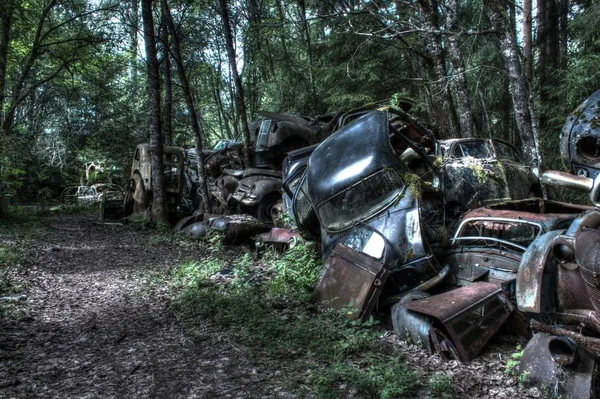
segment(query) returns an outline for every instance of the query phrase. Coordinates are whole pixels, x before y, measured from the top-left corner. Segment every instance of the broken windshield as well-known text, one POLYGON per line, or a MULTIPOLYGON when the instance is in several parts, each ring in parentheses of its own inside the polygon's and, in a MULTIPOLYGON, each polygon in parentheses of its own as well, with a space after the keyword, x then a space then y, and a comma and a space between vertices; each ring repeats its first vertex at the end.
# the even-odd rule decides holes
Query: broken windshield
POLYGON ((492 158, 491 153, 489 147, 485 141, 468 141, 466 142, 461 142, 456 144, 452 151, 451 157, 455 158, 472 157, 478 159, 483 159, 492 158))
POLYGON ((535 239, 539 236, 542 230, 540 225, 534 223, 522 221, 512 221, 507 219, 493 218, 487 219, 476 219, 468 220, 461 225, 455 239, 461 241, 461 245, 488 245, 486 238, 491 238, 493 243, 503 241, 524 249, 535 239))
POLYGON ((345 190, 327 200, 319 206, 319 213, 323 227, 330 231, 340 231, 347 228, 357 221, 368 219, 392 203, 402 192, 405 186, 399 176, 393 170, 383 169, 362 180, 345 190))

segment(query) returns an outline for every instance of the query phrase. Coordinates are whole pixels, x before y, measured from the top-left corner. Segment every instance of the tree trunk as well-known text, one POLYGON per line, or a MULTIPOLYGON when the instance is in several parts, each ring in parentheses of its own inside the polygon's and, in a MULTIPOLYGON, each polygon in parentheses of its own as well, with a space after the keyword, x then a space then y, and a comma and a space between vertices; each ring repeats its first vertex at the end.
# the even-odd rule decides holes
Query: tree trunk
POLYGON ((532 76, 532 8, 532 0, 523 0, 523 50, 525 70, 528 81, 531 82, 532 76))
POLYGON ((474 137, 477 135, 469 97, 468 86, 466 77, 466 73, 459 48, 458 25, 457 17, 458 7, 457 0, 447 0, 446 5, 446 29, 449 33, 447 37, 448 50, 453 68, 452 81, 457 100, 457 107, 460 132, 460 137, 474 137))
MULTIPOLYGON (((452 138, 460 136, 459 124, 454 103, 450 91, 447 79, 447 71, 441 38, 440 34, 430 34, 425 45, 427 56, 426 62, 427 62, 433 90, 431 97, 432 102, 431 107, 435 122, 446 138, 452 138)), ((438 5, 435 0, 419 0, 420 7, 424 17, 423 24, 424 28, 430 32, 441 32, 437 11, 438 5)))
MULTIPOLYGON (((138 41, 139 19, 139 0, 131 0, 130 18, 131 25, 129 33, 130 37, 129 50, 129 61, 131 88, 129 95, 129 100, 131 105, 136 104, 138 97, 138 86, 139 82, 138 75, 138 41)), ((134 107, 132 117, 132 125, 134 129, 137 129, 138 123, 138 114, 136 109, 134 107)))
POLYGON ((508 73, 509 83, 516 125, 522 144, 524 155, 532 168, 535 175, 539 177, 542 161, 540 156, 538 135, 533 122, 533 112, 529 102, 529 92, 525 75, 521 69, 521 65, 516 37, 511 29, 509 17, 505 8, 506 3, 502 0, 484 0, 484 9, 500 38, 500 45, 508 73))
POLYGON ((568 19, 570 8, 570 4, 569 0, 559 0, 559 40, 558 49, 559 57, 558 68, 563 71, 567 69, 568 61, 568 19))
POLYGON ((8 60, 8 50, 10 42, 10 32, 12 21, 13 8, 11 3, 8 2, 0 6, 0 85, 0 121, 3 121, 3 112, 6 96, 6 79, 8 60))
POLYGON ((161 26, 161 38, 163 54, 163 75, 164 97, 163 119, 164 139, 164 145, 169 146, 173 145, 173 137, 172 114, 173 104, 170 53, 169 36, 168 29, 164 14, 162 18, 163 20, 161 26))
POLYGON ((313 66, 312 53, 310 33, 309 27, 306 16, 306 5, 305 0, 297 0, 297 5, 298 3, 300 13, 301 31, 301 35, 304 40, 306 48, 307 62, 308 72, 310 88, 311 94, 313 91, 314 80, 313 73, 313 66))
POLYGON ((153 0, 142 0, 142 9, 143 29, 148 71, 147 84, 150 124, 150 139, 152 174, 152 215, 154 220, 160 223, 168 223, 168 217, 166 203, 166 196, 164 180, 163 153, 163 146, 161 132, 161 118, 160 114, 161 106, 159 80, 159 66, 157 56, 156 44, 152 11, 152 4, 153 0))
POLYGON ((250 165, 250 153, 249 149, 250 143, 250 133, 248 121, 246 113, 246 108, 243 89, 242 82, 237 69, 236 57, 228 10, 227 0, 219 0, 221 16, 225 35, 228 58, 230 68, 233 78, 236 90, 235 95, 235 101, 236 103, 238 116, 241 120, 244 143, 244 160, 247 167, 250 165))
POLYGON ((172 39, 173 54, 180 82, 186 102, 194 135, 199 183, 199 188, 203 201, 202 201, 205 213, 211 213, 210 199, 208 190, 208 186, 204 163, 202 139, 202 128, 198 116, 189 82, 184 68, 179 39, 173 21, 167 0, 161 0, 162 11, 169 31, 172 39))

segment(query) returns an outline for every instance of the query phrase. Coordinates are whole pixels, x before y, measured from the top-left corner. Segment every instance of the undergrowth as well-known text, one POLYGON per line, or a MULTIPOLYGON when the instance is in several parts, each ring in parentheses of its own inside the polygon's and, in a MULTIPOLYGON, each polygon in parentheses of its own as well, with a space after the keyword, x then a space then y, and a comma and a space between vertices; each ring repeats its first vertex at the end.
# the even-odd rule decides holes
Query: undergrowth
MULTIPOLYGON (((35 208, 15 207, 8 207, 0 219, 0 297, 12 297, 20 293, 24 287, 18 279, 15 279, 13 271, 18 268, 27 263, 29 255, 30 241, 36 239, 44 230, 41 223, 42 219, 35 208)), ((16 302, 12 300, 0 301, 0 317, 7 317, 19 315, 20 302, 16 302)))
POLYGON ((273 362, 282 361, 292 365, 305 384, 309 385, 320 397, 329 398, 343 397, 351 393, 359 397, 390 398, 406 396, 418 386, 418 376, 402 361, 389 355, 389 350, 380 343, 377 322, 371 318, 366 322, 352 321, 343 316, 343 312, 327 310, 320 311, 310 300, 311 293, 320 275, 322 264, 312 244, 301 244, 281 254, 269 251, 260 258, 253 254, 247 253, 235 259, 229 259, 222 249, 222 242, 217 235, 209 238, 209 251, 201 260, 184 262, 172 272, 171 279, 176 295, 176 309, 187 317, 211 320, 225 330, 231 338, 249 348, 250 355, 262 359, 266 357, 273 362))

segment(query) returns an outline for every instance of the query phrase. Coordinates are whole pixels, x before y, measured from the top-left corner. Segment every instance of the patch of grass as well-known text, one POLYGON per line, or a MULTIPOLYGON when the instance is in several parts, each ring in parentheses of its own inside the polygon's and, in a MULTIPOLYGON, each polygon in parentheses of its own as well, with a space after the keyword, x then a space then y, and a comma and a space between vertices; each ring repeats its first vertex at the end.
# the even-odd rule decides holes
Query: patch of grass
POLYGON ((340 361, 334 362, 330 367, 311 370, 308 375, 307 381, 314 385, 319 398, 338 398, 347 396, 351 393, 358 397, 365 398, 399 398, 409 396, 411 392, 418 387, 418 378, 414 371, 410 370, 404 362, 397 358, 370 355, 359 364, 340 361))
POLYGON ((17 249, 13 246, 3 245, 5 244, 0 243, 0 266, 5 267, 13 266, 18 264, 21 259, 21 255, 17 249))
POLYGON ((293 299, 305 302, 309 300, 312 291, 321 273, 322 265, 317 251, 315 251, 313 243, 308 242, 296 246, 286 251, 282 254, 272 251, 266 254, 265 261, 274 273, 274 275, 267 283, 267 292, 273 299, 286 300, 291 300, 293 299))
POLYGON ((428 386, 430 390, 430 397, 438 399, 448 399, 452 398, 452 382, 450 376, 445 374, 437 373, 432 375, 429 381, 428 386))
POLYGON ((392 398, 405 396, 418 386, 418 376, 407 367, 406 363, 389 355, 389 348, 384 348, 380 343, 378 330, 373 326, 378 323, 372 319, 365 323, 349 320, 339 311, 319 311, 310 301, 310 295, 320 274, 321 263, 311 244, 300 245, 281 254, 269 251, 262 259, 256 260, 248 253, 234 260, 226 259, 217 238, 209 238, 211 248, 202 260, 183 263, 171 273, 172 283, 176 296, 176 309, 190 318, 209 319, 225 330, 232 339, 246 346, 252 356, 269 359, 274 362, 283 361, 292 366, 321 397, 339 397, 351 392, 362 397, 392 398), (227 283, 214 282, 218 272, 227 276, 227 283), (263 278, 255 278, 258 269, 262 270, 263 278))
POLYGON ((37 213, 35 208, 29 207, 14 206, 6 209, 5 213, 0 219, 0 238, 5 235, 13 238, 19 236, 30 236, 38 232, 42 225, 42 217, 37 213))

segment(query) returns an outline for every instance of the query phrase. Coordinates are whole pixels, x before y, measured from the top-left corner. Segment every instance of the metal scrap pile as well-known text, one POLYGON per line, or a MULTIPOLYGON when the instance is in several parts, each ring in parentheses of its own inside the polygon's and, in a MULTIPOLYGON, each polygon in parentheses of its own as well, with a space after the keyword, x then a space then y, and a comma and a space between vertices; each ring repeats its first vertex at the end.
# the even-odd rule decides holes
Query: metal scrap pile
MULTIPOLYGON (((500 140, 480 139, 438 140, 433 133, 401 110, 374 111, 341 128, 314 149, 292 154, 284 170, 284 205, 304 238, 320 240, 325 267, 313 296, 336 308, 357 307, 353 317, 365 320, 371 313, 390 314, 394 328, 401 339, 408 339, 442 355, 464 361, 472 360, 502 326, 527 319, 535 334, 525 349, 519 371, 529 375, 528 382, 546 385, 569 397, 594 397, 596 390, 596 359, 600 346, 600 209, 541 199, 541 184, 513 146, 500 140)), ((563 153, 577 175, 548 170, 542 182, 589 191, 592 203, 600 206, 600 149, 598 145, 598 92, 575 112, 563 130, 563 153)))
MULTIPOLYGON (((187 215, 176 226, 193 237, 203 236, 209 228, 222 231, 231 241, 261 233, 259 241, 282 244, 303 239, 320 241, 324 267, 313 297, 335 308, 356 307, 350 317, 365 320, 373 313, 390 315, 396 334, 443 356, 468 361, 474 358, 496 332, 506 325, 526 319, 535 334, 525 349, 520 367, 532 383, 552 386, 560 394, 575 397, 594 397, 597 387, 597 356, 600 352, 600 208, 599 90, 569 117, 561 137, 561 152, 575 174, 553 171, 543 173, 542 183, 588 191, 594 207, 541 199, 542 185, 514 146, 499 139, 465 139, 439 140, 435 133, 403 110, 388 109, 364 110, 312 119, 265 113, 268 119, 254 125, 255 144, 252 153, 252 165, 243 165, 238 143, 206 154, 205 165, 209 172, 211 201, 216 214, 193 213, 202 199, 197 197, 197 177, 190 172, 178 179, 178 194, 186 199, 173 201, 176 210, 187 206, 187 215)), ((140 156, 134 160, 131 188, 125 196, 130 206, 146 200, 143 168, 135 169, 140 156)), ((185 168, 177 154, 167 172, 174 173, 185 168)))

